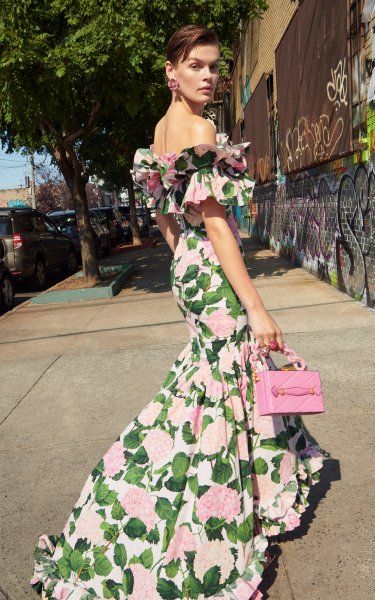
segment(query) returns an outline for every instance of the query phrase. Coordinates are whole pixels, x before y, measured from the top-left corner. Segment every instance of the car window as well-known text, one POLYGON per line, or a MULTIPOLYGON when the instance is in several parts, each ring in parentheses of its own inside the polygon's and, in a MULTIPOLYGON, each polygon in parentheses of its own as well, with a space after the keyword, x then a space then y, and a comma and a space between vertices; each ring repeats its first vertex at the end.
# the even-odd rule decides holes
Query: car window
POLYGON ((10 218, 4 216, 0 216, 0 236, 11 235, 12 235, 12 224, 10 218))
POLYGON ((34 232, 34 225, 30 214, 17 214, 15 221, 15 226, 17 234, 18 233, 30 232, 34 232))
POLYGON ((58 234, 59 232, 58 228, 56 226, 49 218, 45 217, 40 217, 43 222, 45 228, 51 233, 58 234))

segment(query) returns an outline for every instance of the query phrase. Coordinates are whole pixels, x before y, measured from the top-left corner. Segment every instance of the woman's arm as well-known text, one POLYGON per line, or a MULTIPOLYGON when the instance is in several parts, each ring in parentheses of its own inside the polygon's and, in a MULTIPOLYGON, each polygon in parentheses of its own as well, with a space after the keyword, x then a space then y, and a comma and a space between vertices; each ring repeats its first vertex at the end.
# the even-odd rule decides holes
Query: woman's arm
POLYGON ((161 232, 172 251, 174 253, 177 246, 181 230, 179 225, 175 218, 172 214, 161 214, 160 209, 156 209, 156 222, 161 232))
POLYGON ((231 285, 246 308, 250 325, 255 336, 261 347, 276 339, 281 349, 283 346, 282 331, 265 308, 261 299, 248 273, 238 245, 228 224, 225 213, 225 207, 216 201, 213 197, 208 197, 202 204, 202 215, 208 236, 220 263, 231 285))

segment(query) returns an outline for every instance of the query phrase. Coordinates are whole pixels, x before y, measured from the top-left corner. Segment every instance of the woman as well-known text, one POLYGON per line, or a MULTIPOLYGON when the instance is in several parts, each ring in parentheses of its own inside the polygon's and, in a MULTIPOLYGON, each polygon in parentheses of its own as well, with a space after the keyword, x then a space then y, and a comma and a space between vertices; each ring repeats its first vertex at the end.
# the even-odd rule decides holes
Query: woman
POLYGON ((253 391, 249 353, 252 340, 267 348, 283 347, 282 332, 264 306, 246 270, 241 242, 230 207, 249 202, 254 184, 247 173, 246 144, 232 145, 224 134, 216 134, 213 124, 202 117, 204 105, 212 99, 218 78, 220 54, 216 33, 203 27, 192 25, 177 30, 168 42, 166 70, 173 101, 156 127, 153 145, 138 149, 134 158, 133 180, 148 198, 148 206, 157 208, 157 223, 173 253, 171 268, 172 291, 190 330, 190 340, 176 360, 156 396, 125 429, 90 474, 60 537, 41 535, 35 555, 36 561, 32 584, 45 598, 74 599, 112 598, 137 600, 169 598, 230 598, 240 600, 262 598, 258 588, 267 559, 267 537, 295 528, 306 506, 309 487, 318 480, 321 461, 319 449, 309 443, 300 417, 259 417, 253 391))

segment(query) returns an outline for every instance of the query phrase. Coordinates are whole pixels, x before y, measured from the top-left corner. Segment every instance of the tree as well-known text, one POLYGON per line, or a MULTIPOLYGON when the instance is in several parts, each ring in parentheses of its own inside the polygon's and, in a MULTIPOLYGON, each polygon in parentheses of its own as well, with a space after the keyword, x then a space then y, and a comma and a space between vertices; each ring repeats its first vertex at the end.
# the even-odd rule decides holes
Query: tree
POLYGON ((183 0, 100 0, 79 0, 75 2, 42 0, 2 0, 0 7, 0 82, 1 112, 0 140, 10 150, 25 147, 37 152, 47 151, 53 157, 71 192, 80 232, 83 268, 86 279, 95 282, 100 278, 88 212, 85 185, 88 181, 89 163, 94 170, 93 141, 98 132, 107 148, 116 132, 124 131, 124 171, 128 173, 137 138, 147 142, 151 137, 150 125, 165 107, 168 98, 163 73, 167 40, 175 29, 188 22, 203 23, 216 29, 222 41, 223 65, 231 54, 231 41, 240 19, 260 14, 268 7, 264 0, 196 0, 188 4, 183 0), (126 135, 128 119, 137 122, 136 138, 126 135), (147 114, 147 127, 141 122, 147 114))

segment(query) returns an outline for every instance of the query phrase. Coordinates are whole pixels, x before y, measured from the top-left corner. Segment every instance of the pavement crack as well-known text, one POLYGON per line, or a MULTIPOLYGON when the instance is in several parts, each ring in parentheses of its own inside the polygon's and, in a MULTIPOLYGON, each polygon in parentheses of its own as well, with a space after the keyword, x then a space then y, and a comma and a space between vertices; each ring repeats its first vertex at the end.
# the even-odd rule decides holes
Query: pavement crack
POLYGON ((0 423, 0 426, 4 425, 3 424, 8 418, 16 409, 26 397, 38 383, 44 376, 48 371, 56 362, 62 355, 63 354, 60 354, 50 363, 38 378, 27 391, 19 400, 13 407, 11 410, 4 418, 0 423))

